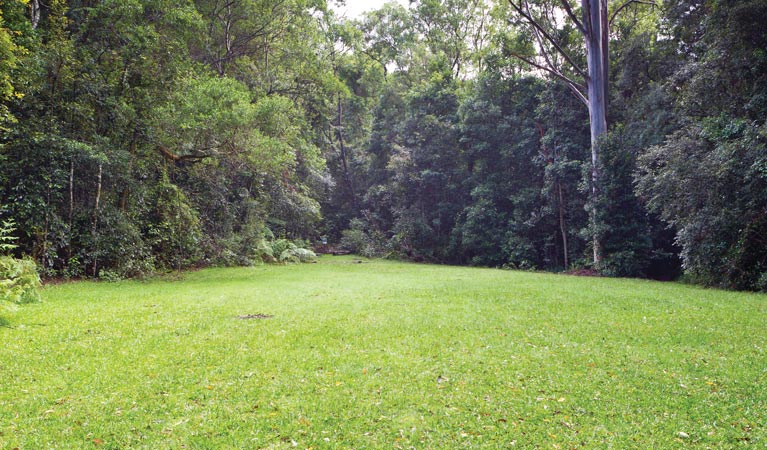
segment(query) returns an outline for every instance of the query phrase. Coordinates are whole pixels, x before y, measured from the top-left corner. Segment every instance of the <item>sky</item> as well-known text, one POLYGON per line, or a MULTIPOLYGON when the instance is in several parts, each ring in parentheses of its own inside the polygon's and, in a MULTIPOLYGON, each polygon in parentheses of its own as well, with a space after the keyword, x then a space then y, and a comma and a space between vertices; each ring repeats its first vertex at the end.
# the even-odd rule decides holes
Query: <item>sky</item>
POLYGON ((351 19, 354 18, 359 18, 362 14, 364 12, 380 8, 385 3, 389 1, 396 1, 404 6, 408 6, 408 0, 345 0, 346 5, 338 6, 336 0, 329 0, 328 2, 335 11, 341 16, 345 14, 347 18, 351 19))

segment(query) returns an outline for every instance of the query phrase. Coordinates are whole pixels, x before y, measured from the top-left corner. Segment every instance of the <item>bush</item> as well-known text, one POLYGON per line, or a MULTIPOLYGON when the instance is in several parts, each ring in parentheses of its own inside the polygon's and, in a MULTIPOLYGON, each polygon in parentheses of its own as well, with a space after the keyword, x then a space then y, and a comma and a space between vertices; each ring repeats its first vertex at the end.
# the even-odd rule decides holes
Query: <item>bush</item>
POLYGON ((366 222, 360 219, 352 219, 349 224, 349 228, 342 231, 341 246, 343 249, 355 254, 366 257, 380 257, 385 255, 389 249, 387 243, 382 235, 373 231, 368 230, 366 222))
POLYGON ((0 300, 16 304, 23 304, 36 302, 40 300, 39 290, 41 283, 35 262, 30 259, 19 259, 8 256, 0 256, 0 300))
POLYGON ((280 255, 280 259, 284 252, 298 248, 295 244, 286 239, 281 238, 275 240, 271 242, 272 252, 273 255, 280 255))
MULTIPOLYGON (((30 259, 19 259, 4 254, 0 259, 0 302, 9 302, 13 304, 22 304, 36 302, 40 300, 39 290, 41 283, 35 262, 30 259)), ((8 252, 16 248, 15 239, 11 234, 15 229, 13 221, 3 221, 0 225, 0 251, 8 252)))
POLYGON ((313 251, 303 248, 291 248, 284 251, 280 254, 280 262, 291 263, 311 263, 317 261, 317 255, 313 251))
MULTIPOLYGON (((263 262, 268 263, 308 263, 317 261, 317 255, 311 250, 302 247, 286 239, 281 238, 270 241, 264 239, 260 241, 255 249, 256 256, 263 262)), ((299 244, 306 245, 306 243, 298 241, 299 244)))
POLYGON ((263 263, 273 263, 277 261, 275 257, 271 242, 264 238, 259 241, 256 246, 255 251, 256 259, 263 263))
POLYGON ((151 223, 146 233, 148 242, 151 246, 151 251, 154 258, 153 264, 166 269, 188 267, 201 259, 200 245, 202 238, 202 229, 198 212, 194 209, 182 189, 164 178, 155 191, 156 202, 151 213, 151 223))
MULTIPOLYGON (((71 271, 89 273, 100 278, 114 279, 141 278, 152 274, 155 270, 156 259, 149 244, 137 226, 123 213, 115 209, 107 209, 101 212, 98 233, 94 236, 84 236, 83 241, 87 247, 95 248, 95 251, 84 251, 70 260, 71 271), (93 274, 94 258, 96 263, 97 271, 93 274), (109 273, 101 277, 101 271, 108 271, 109 273), (83 266, 79 268, 75 265, 81 262, 83 266)), ((151 228, 149 233, 149 239, 157 242, 151 228)))

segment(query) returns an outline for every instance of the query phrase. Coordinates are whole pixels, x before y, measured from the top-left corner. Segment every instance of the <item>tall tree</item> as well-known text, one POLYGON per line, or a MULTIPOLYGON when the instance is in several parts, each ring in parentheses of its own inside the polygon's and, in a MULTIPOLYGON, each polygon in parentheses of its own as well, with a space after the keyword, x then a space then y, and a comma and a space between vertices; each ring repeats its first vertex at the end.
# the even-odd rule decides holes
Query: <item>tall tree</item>
MULTIPOLYGON (((531 65, 565 82, 575 96, 588 107, 590 119, 591 149, 591 221, 594 265, 599 268, 602 258, 602 241, 596 208, 600 183, 600 139, 608 130, 607 117, 609 73, 609 54, 608 47, 611 18, 608 14, 608 0, 581 0, 581 19, 568 1, 532 3, 528 0, 508 0, 509 4, 529 30, 533 40, 532 46, 536 55, 531 57, 518 52, 515 56, 531 65), (572 42, 572 35, 574 31, 582 36, 585 51, 586 67, 584 71, 572 42)), ((628 0, 614 10, 612 19, 622 10, 634 3, 655 4, 645 0, 628 0)))

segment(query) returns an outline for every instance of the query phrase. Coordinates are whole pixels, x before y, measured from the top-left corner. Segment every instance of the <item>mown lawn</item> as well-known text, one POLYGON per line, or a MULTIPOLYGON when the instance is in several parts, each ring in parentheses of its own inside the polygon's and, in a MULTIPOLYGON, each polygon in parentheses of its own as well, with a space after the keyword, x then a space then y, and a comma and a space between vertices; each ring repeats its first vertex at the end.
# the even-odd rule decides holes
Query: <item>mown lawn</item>
POLYGON ((49 448, 304 448, 543 448, 764 448, 767 444, 767 296, 716 291, 675 284, 371 261, 359 264, 352 258, 323 257, 319 264, 207 270, 185 274, 182 280, 106 283, 79 282, 46 287, 42 304, 25 306, 0 318, 0 448, 38 449, 49 448))

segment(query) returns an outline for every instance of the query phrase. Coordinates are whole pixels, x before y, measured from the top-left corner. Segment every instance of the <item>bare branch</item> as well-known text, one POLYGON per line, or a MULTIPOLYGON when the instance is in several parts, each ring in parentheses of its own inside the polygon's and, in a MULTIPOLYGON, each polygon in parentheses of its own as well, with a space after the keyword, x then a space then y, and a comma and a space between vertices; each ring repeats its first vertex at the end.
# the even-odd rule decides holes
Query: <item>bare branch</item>
MULTIPOLYGON (((544 59, 548 67, 559 72, 558 67, 554 64, 549 56, 540 33, 537 28, 533 27, 533 32, 540 48, 540 52, 544 59)), ((527 15, 531 16, 528 0, 524 0, 525 9, 527 10, 527 15)))
POLYGON ((628 0, 628 1, 616 9, 613 13, 609 20, 609 25, 612 26, 613 22, 617 16, 621 11, 627 7, 632 4, 641 4, 650 5, 654 7, 658 7, 658 4, 652 1, 640 0, 628 0))
POLYGON ((575 93, 578 98, 588 106, 588 101, 585 95, 580 90, 587 90, 584 85, 573 80, 556 70, 537 63, 527 58, 511 52, 511 56, 512 56, 534 67, 544 71, 558 78, 566 83, 571 90, 575 93))
MULTIPOLYGON (((520 5, 515 4, 513 0, 508 0, 509 4, 531 25, 540 32, 545 39, 554 46, 558 53, 560 53, 565 59, 574 69, 578 74, 584 78, 588 78, 584 72, 573 60, 569 55, 547 31, 529 14, 528 14, 522 9, 520 5)), ((636 2, 640 0, 632 0, 636 2)))
POLYGON ((583 35, 587 34, 584 26, 573 12, 568 0, 560 0, 563 6, 567 13, 567 14, 574 23, 576 27, 583 35))
POLYGON ((165 159, 171 161, 175 163, 181 163, 185 161, 199 161, 206 158, 213 156, 211 155, 202 153, 196 154, 189 154, 179 155, 173 152, 169 149, 162 145, 157 145, 156 148, 165 159))
POLYGON ((566 84, 571 91, 585 106, 589 107, 589 102, 586 96, 576 87, 569 83, 566 84))

